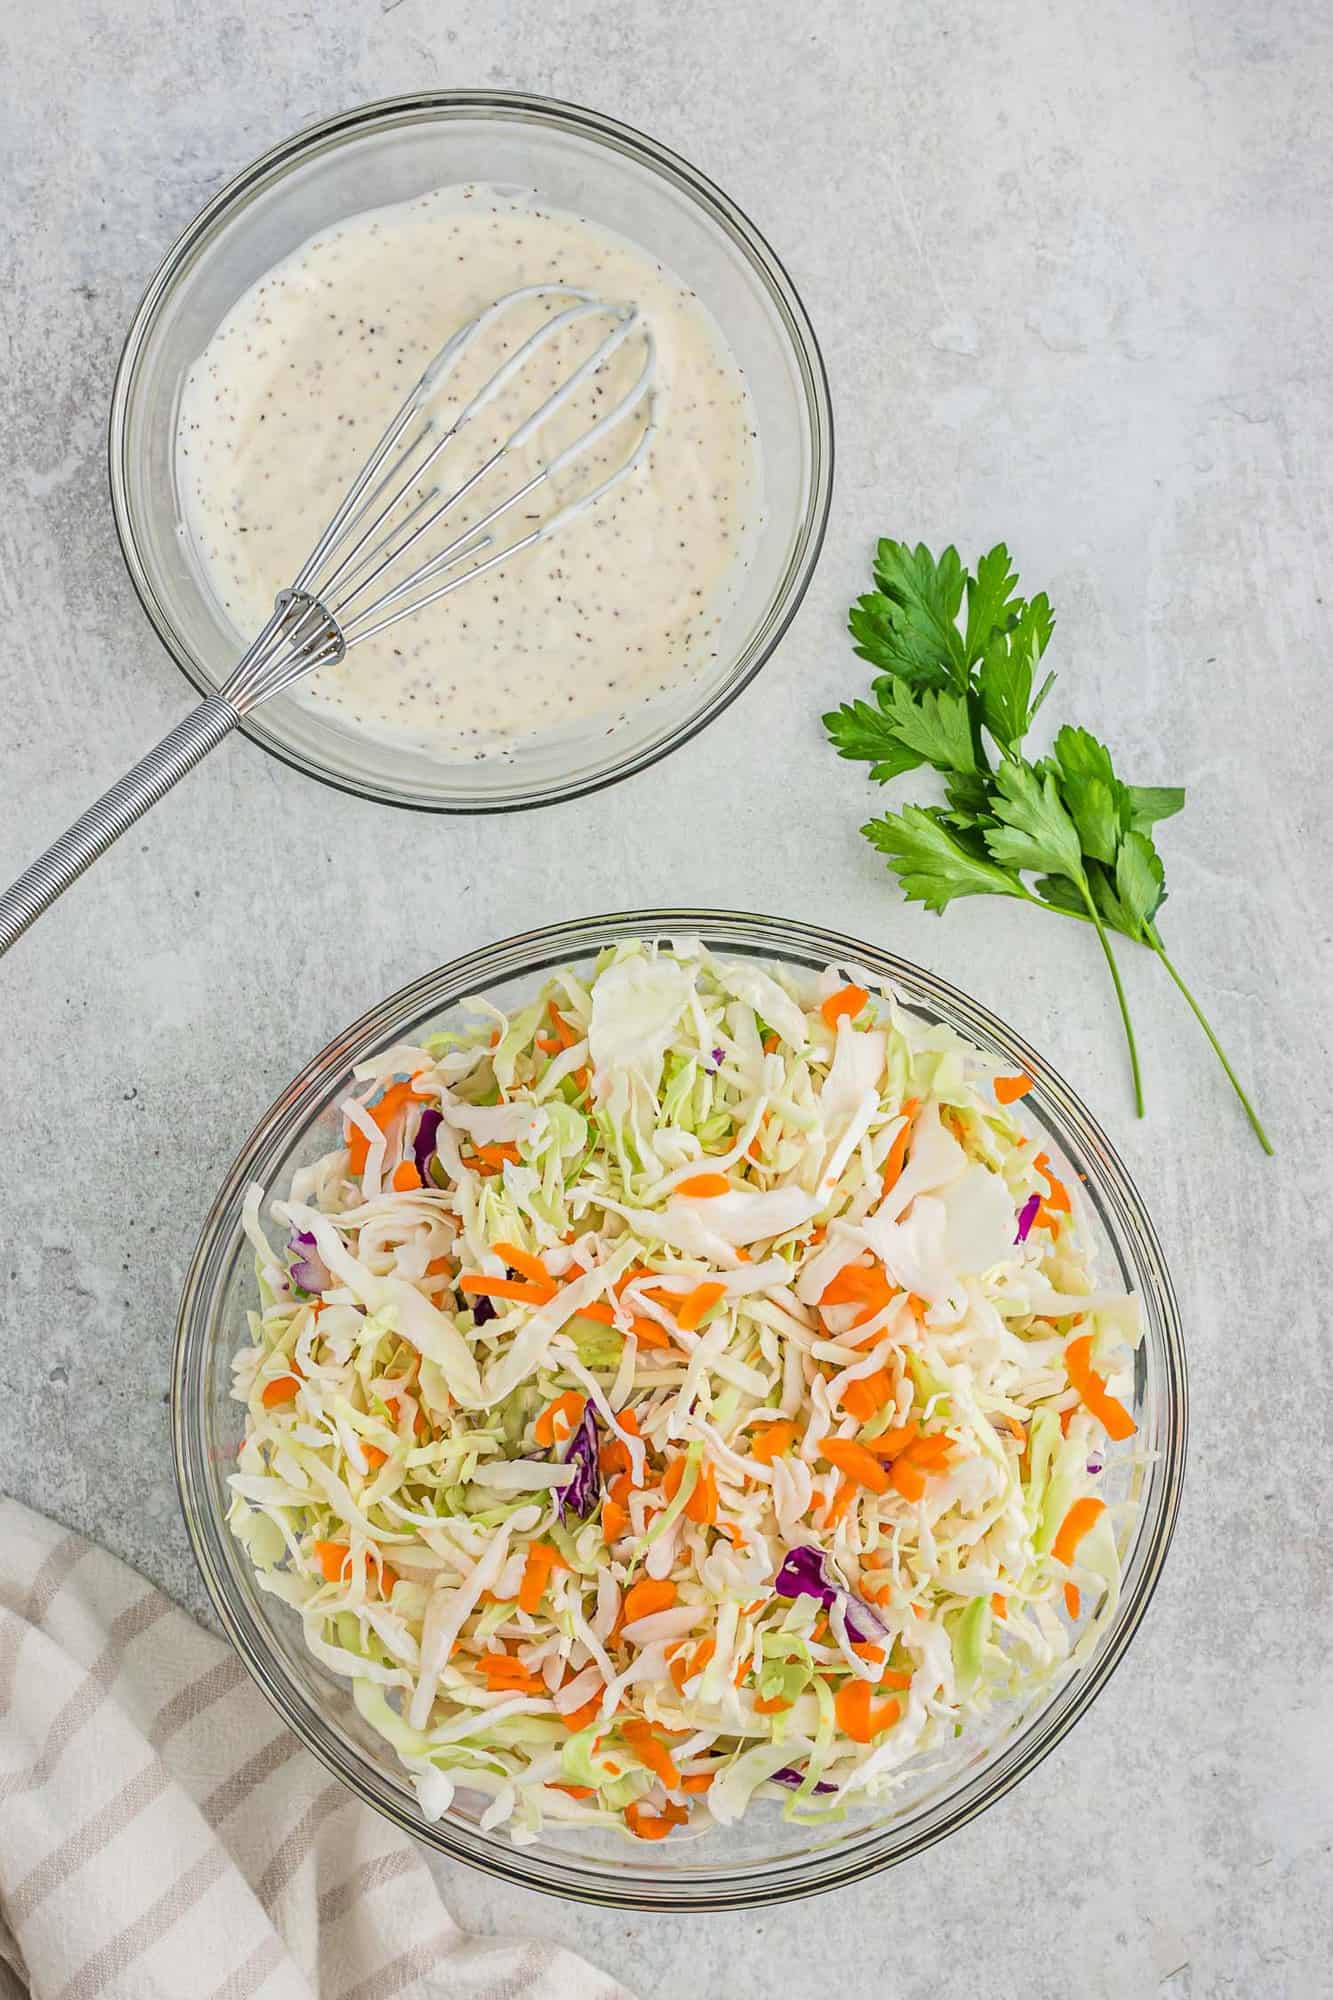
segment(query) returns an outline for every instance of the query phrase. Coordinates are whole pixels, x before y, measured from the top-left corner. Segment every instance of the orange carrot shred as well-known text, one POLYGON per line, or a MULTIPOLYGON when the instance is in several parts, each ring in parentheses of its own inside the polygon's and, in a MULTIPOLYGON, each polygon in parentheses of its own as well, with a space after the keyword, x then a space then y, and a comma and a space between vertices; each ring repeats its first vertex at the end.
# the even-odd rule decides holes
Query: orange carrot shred
POLYGON ((572 1389, 557 1397, 539 1414, 534 1427, 535 1440, 539 1445, 548 1446, 566 1441, 583 1419, 586 1402, 585 1397, 572 1389))
POLYGON ((820 1012, 827 1026, 836 1033, 838 1022, 843 1018, 854 1019, 867 1004, 869 997, 868 991, 860 986, 849 984, 830 995, 822 1002, 820 1012))
POLYGON ((702 1173, 690 1176, 677 1183, 674 1190, 677 1194, 692 1198, 717 1198, 730 1192, 730 1184, 725 1175, 718 1173, 702 1173))
POLYGON ((1022 1098, 1035 1088, 1034 1080, 1024 1073, 1011 1076, 1000 1076, 995 1078, 993 1087, 996 1100, 1003 1105, 1008 1105, 1022 1098))
POLYGON ((724 1283, 712 1281, 698 1284, 687 1294, 681 1303, 676 1315, 679 1326, 686 1331, 695 1330, 706 1313, 725 1296, 726 1288, 724 1283))
POLYGON ((788 1452, 799 1434, 799 1427, 795 1422, 779 1420, 764 1425, 751 1448, 751 1456, 760 1463, 771 1464, 775 1458, 788 1452))
POLYGON ((568 1567, 556 1547, 545 1543, 532 1543, 528 1549, 518 1600, 519 1608, 531 1614, 538 1610, 554 1569, 568 1567))
POLYGON ((1063 1590, 1063 1596, 1066 1611, 1071 1620, 1079 1617, 1081 1606, 1081 1599, 1078 1587, 1071 1582, 1066 1581, 1063 1590))
POLYGON ((632 1586, 625 1594, 622 1605, 623 1623, 629 1623, 673 1607, 677 1599, 677 1586, 668 1579, 645 1578, 632 1586))
POLYGON ((848 1478, 876 1493, 888 1492, 889 1475, 875 1457, 863 1446, 850 1439, 837 1439, 829 1437, 822 1440, 819 1448, 822 1455, 848 1478))
POLYGON ((1074 1501, 1065 1515, 1052 1545, 1052 1554, 1057 1561, 1066 1564, 1073 1562, 1079 1544, 1105 1511, 1105 1502, 1088 1495, 1074 1501))
POLYGON ((421 1174, 413 1162, 404 1160, 396 1166, 391 1176, 391 1187, 397 1192, 406 1192, 421 1188, 423 1184, 421 1174))
POLYGON ((1105 1381, 1091 1366, 1092 1335, 1080 1335, 1067 1342, 1064 1354, 1066 1370, 1069 1380, 1092 1415, 1101 1422, 1112 1439, 1120 1441, 1134 1434, 1138 1428, 1131 1414, 1120 1401, 1108 1392, 1105 1381))
POLYGON ((904 1168, 910 1143, 913 1123, 920 1101, 912 1097, 904 1101, 900 1109, 905 1121, 892 1142, 884 1165, 882 1179, 882 1192, 887 1195, 898 1181, 904 1168))
POLYGON ((328 1541, 316 1541, 313 1546, 313 1553, 327 1582, 339 1582, 350 1559, 350 1550, 348 1544, 328 1541))
POLYGON ((261 1396, 261 1401, 264 1407, 270 1409, 292 1402, 300 1389, 300 1380, 294 1375, 288 1374, 271 1380, 265 1387, 261 1396))

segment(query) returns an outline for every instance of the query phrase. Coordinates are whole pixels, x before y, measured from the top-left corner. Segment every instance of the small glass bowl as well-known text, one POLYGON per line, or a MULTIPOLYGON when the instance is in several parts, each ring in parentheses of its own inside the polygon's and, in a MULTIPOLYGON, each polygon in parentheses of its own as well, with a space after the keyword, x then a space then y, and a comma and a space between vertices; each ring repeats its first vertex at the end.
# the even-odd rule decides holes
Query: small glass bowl
POLYGON ((187 1527, 215 1609, 253 1677, 300 1740, 360 1796, 411 1834, 455 1858, 522 1885, 571 1898, 636 1909, 701 1910, 752 1906, 839 1887, 908 1857, 964 1824, 1030 1772, 1089 1706, 1121 1658, 1143 1616, 1166 1555, 1182 1488, 1187 1424, 1185 1361, 1176 1301, 1155 1232, 1122 1163, 1094 1120, 1062 1079, 1014 1032, 956 989, 887 952, 807 925, 763 917, 686 910, 633 912, 560 925, 508 940, 427 974, 358 1020, 314 1059, 268 1111, 237 1157, 207 1217, 186 1281, 178 1321, 173 1383, 173 1424, 177 1477, 187 1527), (428 1824, 388 1745, 359 1718, 347 1687, 306 1653, 296 1613, 257 1589, 247 1556, 226 1527, 227 1478, 242 1433, 243 1407, 230 1398, 231 1356, 248 1341, 244 1313, 255 1304, 253 1257, 241 1224, 242 1201, 249 1181, 284 1193, 293 1169, 341 1143, 336 1104, 350 1088, 354 1064, 451 1021, 465 998, 483 993, 508 1010, 528 998, 549 971, 565 964, 587 969, 598 952, 622 937, 700 936, 715 951, 818 969, 832 963, 867 970, 891 982, 903 1005, 925 1023, 943 1023, 1035 1081, 1022 1109, 1081 1196, 1103 1278, 1138 1293, 1144 1322, 1131 1406, 1139 1428, 1132 1455, 1107 1460, 1111 1495, 1134 1503, 1120 1540, 1124 1585, 1115 1618, 1083 1671, 1013 1712, 998 1714, 883 1805, 859 1811, 835 1827, 800 1828, 783 1821, 778 1805, 763 1801, 734 1826, 651 1846, 567 1830, 523 1848, 477 1824, 485 1802, 461 1794, 445 1818, 428 1824))
POLYGON ((188 371, 227 312, 254 282, 315 232, 359 213, 465 181, 535 189, 543 200, 618 232, 673 268, 710 308, 746 377, 755 414, 765 512, 746 570, 724 615, 715 663, 671 693, 634 706, 626 720, 528 740, 506 760, 445 762, 344 728, 288 697, 275 697, 240 724, 264 749, 325 782, 383 802, 429 810, 463 812, 516 809, 577 796, 640 770, 687 740, 727 706, 767 661, 798 607, 820 551, 830 500, 833 452, 829 389, 813 330, 789 278, 767 243, 724 193, 679 157, 639 133, 591 111, 518 93, 426 92, 364 106, 302 131, 243 171, 213 199, 170 251, 138 308, 117 372, 110 419, 110 480, 115 521, 131 579, 166 648, 202 695, 216 691, 245 647, 211 592, 183 524, 174 450, 180 397, 188 371))

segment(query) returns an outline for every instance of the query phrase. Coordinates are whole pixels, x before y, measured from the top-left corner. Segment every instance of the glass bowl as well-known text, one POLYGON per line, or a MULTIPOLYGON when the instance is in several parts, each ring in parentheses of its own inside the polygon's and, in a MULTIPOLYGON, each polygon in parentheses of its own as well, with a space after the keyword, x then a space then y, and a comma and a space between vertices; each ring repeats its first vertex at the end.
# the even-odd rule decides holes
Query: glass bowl
POLYGON ((243 171, 213 199, 174 246, 147 290, 129 333, 114 385, 110 424, 110 483, 116 526, 132 580, 161 640, 202 695, 219 686, 245 646, 213 597, 183 526, 174 449, 179 403, 185 376, 223 317, 257 279, 316 231, 353 215, 468 180, 535 189, 544 200, 619 232, 671 266, 709 307, 746 376, 755 413, 765 510, 747 569, 724 612, 715 661, 670 694, 635 706, 626 720, 529 740, 508 760, 448 763, 347 730, 289 697, 274 698, 240 725, 264 749, 323 781, 383 802, 437 811, 506 810, 571 798, 638 771, 691 737, 735 698, 767 660, 801 602, 822 543, 832 481, 832 419, 824 367, 809 321, 784 268, 748 219, 704 176, 654 141, 600 114, 530 96, 477 90, 414 94, 362 107, 302 131, 243 171))
POLYGON ((310 1063, 267 1112, 235 1161, 209 1213, 186 1280, 178 1321, 173 1380, 173 1430, 178 1484, 189 1534, 216 1610, 252 1676, 299 1738, 363 1799, 432 1847, 508 1880, 569 1898, 642 1909, 715 1909, 751 1906, 838 1887, 910 1856, 968 1821, 1032 1770, 1090 1705, 1137 1630, 1162 1567, 1177 1511, 1186 1445, 1186 1367, 1178 1311, 1158 1241, 1138 1195, 1112 1146, 1070 1088, 1020 1037, 969 998, 932 975, 869 945, 803 924, 757 916, 691 911, 643 911, 567 923, 510 939, 425 975, 355 1022, 310 1063), (255 1303, 253 1256, 240 1222, 244 1192, 252 1179, 284 1192, 292 1170, 342 1142, 335 1106, 351 1085, 353 1065, 445 1023, 466 997, 484 993, 506 1009, 527 998, 553 967, 583 965, 619 937, 688 935, 719 951, 811 968, 838 962, 889 979, 906 1008, 926 1022, 942 1022, 1036 1082, 1024 1105, 1062 1171, 1079 1182, 1103 1277, 1138 1293, 1144 1322, 1132 1396, 1141 1449, 1119 1469, 1115 1496, 1136 1503, 1121 1539, 1124 1590, 1113 1622, 1082 1672, 961 1740, 950 1759, 914 1776, 894 1799, 831 1828, 800 1829, 782 1820, 778 1805, 762 1803, 732 1827, 647 1847, 604 1835, 561 1834, 520 1849, 477 1823, 486 1802, 460 1794, 444 1819, 427 1824, 390 1749, 358 1716, 346 1687, 306 1653, 296 1613, 256 1588, 245 1552, 226 1528, 227 1478, 242 1431, 243 1407, 230 1398, 230 1357, 247 1339, 244 1310, 255 1303))

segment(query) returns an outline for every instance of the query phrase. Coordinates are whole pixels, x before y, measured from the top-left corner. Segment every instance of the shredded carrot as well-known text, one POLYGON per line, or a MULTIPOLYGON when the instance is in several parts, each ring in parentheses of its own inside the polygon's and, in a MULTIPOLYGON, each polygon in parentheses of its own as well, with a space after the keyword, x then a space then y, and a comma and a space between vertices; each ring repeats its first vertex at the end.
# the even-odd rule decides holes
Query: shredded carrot
POLYGON ((1068 1341, 1064 1353, 1066 1372, 1071 1383, 1092 1415, 1103 1424, 1109 1436, 1118 1441, 1133 1435, 1137 1429, 1134 1419, 1122 1403, 1108 1392, 1105 1381, 1091 1366, 1092 1335, 1080 1335, 1068 1341))
POLYGON ((844 1477, 841 1481, 826 1509, 823 1524, 826 1529, 832 1529, 839 1525, 854 1502, 859 1488, 854 1480, 844 1477))
POLYGON ((628 1530, 630 1519, 628 1511, 625 1507, 607 1498, 603 1502, 601 1513, 601 1524, 604 1539, 608 1545, 620 1539, 628 1530))
POLYGON ((545 1054, 554 1054, 559 1052, 563 1045, 558 1037, 537 1034, 534 1039, 536 1048, 545 1054))
POLYGON ((911 1502, 919 1501, 925 1493, 925 1478, 921 1470, 904 1457, 900 1457, 893 1464, 888 1474, 888 1480, 903 1498, 911 1502))
POLYGON ((882 1664, 885 1658, 884 1648, 871 1642, 854 1641, 850 1643, 852 1652, 862 1659, 871 1664, 882 1664))
POLYGON ((521 1165, 521 1157, 516 1146, 510 1143, 502 1144, 480 1144, 476 1146, 477 1156, 488 1166, 497 1170, 508 1164, 521 1165))
POLYGON ((313 1546, 313 1553, 327 1582, 339 1582, 350 1559, 350 1547, 344 1543, 325 1541, 316 1541, 313 1546))
POLYGON ((750 1455, 760 1463, 770 1464, 778 1457, 789 1451, 799 1435, 799 1426, 796 1422, 779 1420, 765 1425, 752 1446, 750 1455))
POLYGON ((1003 1419, 1011 1435, 1021 1446, 1026 1447, 1028 1441, 1027 1432, 1023 1424, 1011 1415, 1006 1414, 1003 1419))
POLYGON ((363 1447, 364 1454, 369 1468, 372 1472, 376 1471, 387 1462, 387 1455, 381 1448, 368 1444, 363 1447))
POLYGON ((300 1389, 300 1381, 296 1375, 288 1374, 271 1380, 262 1391, 261 1401, 264 1407, 270 1409, 292 1402, 300 1389))
POLYGON ((781 1713, 790 1709, 794 1704, 780 1696, 773 1697, 756 1697, 754 1703, 756 1713, 766 1715, 781 1713))
POLYGON ((1052 1556, 1059 1562, 1069 1564, 1073 1562, 1079 1544, 1105 1511, 1105 1502, 1088 1495, 1074 1501, 1064 1517, 1052 1545, 1052 1556))
POLYGON ((625 1594, 622 1605, 622 1620, 627 1624, 673 1607, 677 1600, 677 1587, 671 1580, 646 1578, 632 1586, 625 1594))
MULTIPOLYGON (((406 1103, 417 1096, 412 1081, 395 1083, 385 1090, 377 1102, 364 1108, 367 1116, 382 1132, 386 1132, 393 1119, 406 1103)), ((346 1134, 350 1169, 358 1175, 364 1172, 369 1150, 369 1138, 358 1125, 352 1125, 346 1134)))
POLYGON ((833 1277, 820 1295, 819 1303, 822 1307, 864 1303, 874 1291, 876 1284, 876 1271, 874 1267, 856 1263, 849 1263, 833 1277))
POLYGON ((848 1478, 876 1493, 888 1492, 889 1475, 871 1452, 854 1440, 827 1437, 820 1442, 820 1454, 848 1478))
POLYGON ((507 1265, 532 1282, 547 1287, 553 1287, 555 1282, 539 1257, 506 1240, 492 1244, 493 1250, 507 1265))
POLYGON ((449 1257, 441 1256, 431 1260, 426 1267, 426 1276, 431 1277, 444 1276, 449 1274, 451 1267, 449 1257))
POLYGON ((547 1788, 558 1791, 577 1801, 582 1801, 595 1796, 593 1788, 579 1785, 557 1784, 548 1782, 547 1788))
POLYGON ((763 1038, 762 1049, 764 1054, 775 1054, 780 1046, 778 1034, 770 1033, 763 1038))
POLYGON ((1024 1073, 1011 1076, 1000 1076, 995 1078, 993 1087, 996 1100, 1003 1105, 1011 1104, 1028 1094, 1035 1086, 1034 1080, 1024 1073))
POLYGON ((568 1730, 575 1733, 588 1727, 596 1719, 601 1707, 603 1697, 599 1694, 575 1710, 562 1714, 559 1718, 568 1730))
POLYGON ((913 1465, 929 1471, 945 1469, 953 1450, 953 1441, 941 1432, 927 1437, 920 1438, 907 1447, 906 1456, 913 1465))
POLYGON ((701 1173, 687 1178, 677 1183, 674 1192, 692 1198, 715 1198, 727 1194, 730 1190, 730 1184, 725 1175, 718 1173, 701 1173))
POLYGON ((552 1000, 548 1002, 548 1014, 561 1048, 573 1047, 581 1038, 577 1031, 566 1022, 557 1009, 555 1002, 552 1000))
POLYGON ((994 1616, 1001 1620, 1007 1619, 1007 1601, 1001 1593, 992 1593, 990 1600, 991 1609, 994 1616))
POLYGON ((839 1728, 854 1741, 865 1744, 897 1722, 901 1714, 901 1705, 894 1699, 877 1707, 872 1706, 872 1688, 867 1681, 858 1679, 845 1682, 835 1696, 835 1715, 839 1728))
POLYGON ((651 1771, 670 1789, 678 1785, 680 1775, 667 1747, 655 1736, 647 1721, 631 1719, 620 1724, 620 1735, 642 1764, 651 1771))
POLYGON ((534 1433, 536 1443, 543 1446, 564 1442, 582 1422, 587 1399, 573 1390, 563 1393, 546 1406, 536 1419, 534 1433))
POLYGON ((717 1523, 718 1499, 715 1473, 711 1465, 701 1465, 697 1480, 684 1508, 685 1517, 699 1524, 710 1525, 717 1523))
POLYGON ((919 1434, 919 1426, 914 1419, 904 1424, 891 1429, 865 1441, 865 1448, 877 1456, 891 1460, 901 1455, 919 1434))
POLYGON ((519 1692, 540 1696, 547 1693, 546 1685, 541 1676, 506 1653, 484 1654, 477 1662, 478 1668, 492 1689, 519 1692))
POLYGON ((1044 1206, 1053 1211, 1067 1214, 1071 1212, 1071 1200, 1065 1185, 1053 1174, 1048 1157, 1044 1152, 1035 1157, 1033 1164, 1047 1181, 1049 1191, 1044 1206))
POLYGON ((911 1139, 913 1122, 919 1107, 919 1100, 912 1098, 904 1101, 901 1111, 905 1121, 892 1142, 884 1165, 882 1179, 882 1193, 887 1195, 896 1184, 904 1168, 911 1139))
POLYGON ((726 1285, 716 1281, 698 1284, 685 1296, 676 1315, 679 1326, 686 1331, 695 1331, 704 1316, 726 1294, 726 1285))
POLYGON ((558 1550, 549 1544, 536 1542, 529 1545, 518 1600, 519 1608, 531 1614, 537 1611, 549 1583, 552 1571, 569 1567, 558 1550))
POLYGON ((391 1186, 395 1191, 406 1192, 421 1188, 423 1184, 421 1174, 413 1162, 404 1160, 396 1166, 391 1177, 391 1186))
POLYGON ((634 1837, 647 1841, 656 1841, 667 1837, 676 1826, 686 1824, 689 1815, 684 1809, 668 1804, 660 1815, 650 1815, 640 1803, 634 1802, 624 1808, 624 1817, 627 1828, 634 1837))
POLYGON ((885 1672, 881 1677, 878 1686, 880 1691, 906 1691, 910 1689, 912 1681, 912 1677, 910 1673, 898 1670, 885 1672))
POLYGON ((458 1283, 460 1289, 471 1294, 488 1297, 509 1299, 533 1305, 546 1305, 555 1295, 554 1285, 540 1286, 521 1280, 491 1278, 482 1273, 464 1272, 459 1274, 458 1283))
POLYGON ((704 1793, 708 1791, 713 1781, 713 1772, 706 1771, 687 1775, 681 1780, 680 1788, 683 1792, 693 1794, 704 1793))
POLYGON ((827 1026, 835 1032, 839 1021, 843 1018, 854 1019, 867 1004, 869 997, 867 990, 857 985, 849 984, 827 997, 821 1004, 820 1012, 827 1026))
POLYGON ((669 1502, 675 1498, 682 1482, 687 1462, 684 1454, 678 1454, 669 1461, 662 1479, 662 1489, 665 1499, 669 1502))
POLYGON ((1079 1618, 1081 1606, 1081 1599, 1078 1587, 1071 1582, 1067 1581, 1064 1586, 1063 1593, 1064 1602, 1066 1611, 1071 1620, 1079 1618))
POLYGON ((893 1385, 885 1371, 881 1368, 867 1376, 848 1382, 843 1389, 841 1399, 844 1409, 860 1423, 867 1424, 893 1395, 893 1385))

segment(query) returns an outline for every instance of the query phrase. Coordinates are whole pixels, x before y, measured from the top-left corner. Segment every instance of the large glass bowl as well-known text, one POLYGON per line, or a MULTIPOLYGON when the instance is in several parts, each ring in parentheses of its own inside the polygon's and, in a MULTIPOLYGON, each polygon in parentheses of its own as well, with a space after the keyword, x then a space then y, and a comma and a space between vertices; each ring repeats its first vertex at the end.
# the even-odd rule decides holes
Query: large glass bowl
POLYGON ((443 762, 410 747, 379 743, 286 696, 263 705, 240 725, 262 747, 323 781, 385 802, 444 812, 514 809, 576 796, 641 769, 686 740, 728 705, 767 660, 800 603, 821 546, 832 487, 832 421, 826 377, 810 322, 783 267, 749 220, 706 177, 649 138, 594 112, 517 93, 428 92, 364 106, 303 131, 244 170, 214 198, 175 245, 150 285, 127 338, 114 389, 110 425, 110 480, 115 519, 129 573, 160 638, 201 694, 220 686, 251 635, 238 635, 212 593, 183 526, 175 447, 179 399, 188 371, 227 312, 257 279, 314 233, 362 211, 408 200, 442 186, 472 181, 524 188, 631 239, 685 279, 711 311, 746 376, 755 414, 766 513, 744 574, 724 614, 714 660, 672 693, 638 705, 613 730, 596 717, 583 728, 527 741, 510 760, 443 762))
POLYGON ((956 989, 880 949, 809 926, 765 917, 692 911, 645 911, 569 923, 510 939, 427 974, 361 1018, 317 1056, 268 1111, 237 1157, 208 1216, 185 1283, 174 1355, 173 1413, 177 1476, 188 1529, 217 1612, 252 1675, 299 1738, 357 1793, 406 1830, 451 1856, 518 1883, 567 1897, 644 1909, 744 1907, 831 1889, 903 1859, 962 1825, 1031 1771, 1088 1707, 1129 1645, 1161 1570, 1177 1511, 1187 1441, 1185 1364, 1176 1302, 1152 1225, 1116 1151, 1066 1083, 1018 1035, 956 989), (1144 1329, 1134 1380, 1135 1449, 1121 1463, 1117 1497, 1133 1500, 1120 1541, 1125 1585, 1114 1621, 1083 1672, 959 1742, 950 1760, 912 1778, 895 1800, 831 1828, 799 1829, 783 1821, 777 1804, 760 1804, 732 1828, 646 1847, 611 1836, 562 1833, 521 1849, 477 1825, 484 1803, 459 1799, 446 1818, 428 1825, 388 1746, 357 1716, 346 1687, 307 1655, 295 1613, 256 1587, 245 1553, 225 1527, 226 1481, 241 1433, 243 1408, 229 1397, 231 1355, 248 1340, 243 1313, 256 1302, 252 1255, 240 1224, 244 1190, 252 1179, 284 1192, 292 1170, 341 1142, 335 1106, 351 1085, 353 1064, 449 1021, 464 998, 483 993, 507 1009, 528 997, 552 967, 583 966, 618 937, 699 935, 715 950, 811 968, 842 962, 888 978, 906 1007, 926 1022, 942 1022, 1036 1081, 1023 1107, 1081 1197, 1104 1277, 1138 1293, 1144 1329))

